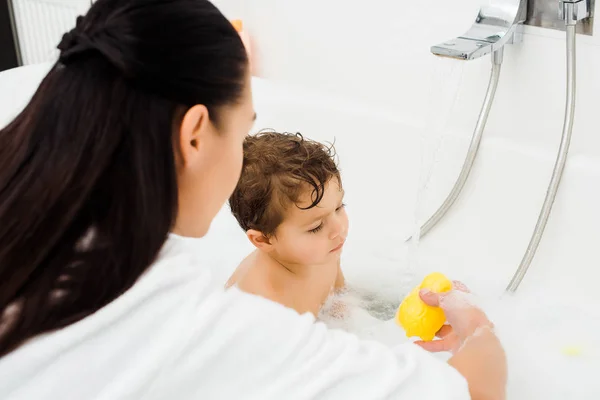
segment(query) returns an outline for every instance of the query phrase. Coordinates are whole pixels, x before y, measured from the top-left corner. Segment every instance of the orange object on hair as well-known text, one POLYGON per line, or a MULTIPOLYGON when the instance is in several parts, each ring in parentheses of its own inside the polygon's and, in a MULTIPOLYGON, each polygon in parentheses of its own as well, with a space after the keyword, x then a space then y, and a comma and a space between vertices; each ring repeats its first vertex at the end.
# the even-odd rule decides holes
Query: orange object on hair
POLYGON ((241 32, 243 29, 243 24, 242 20, 238 19, 234 19, 236 20, 232 20, 231 23, 233 25, 237 32, 241 32))
POLYGON ((242 20, 238 19, 235 19, 230 21, 233 26, 238 33, 242 41, 247 52, 249 59, 251 55, 250 40, 250 39, 247 33, 243 29, 243 24, 242 20))

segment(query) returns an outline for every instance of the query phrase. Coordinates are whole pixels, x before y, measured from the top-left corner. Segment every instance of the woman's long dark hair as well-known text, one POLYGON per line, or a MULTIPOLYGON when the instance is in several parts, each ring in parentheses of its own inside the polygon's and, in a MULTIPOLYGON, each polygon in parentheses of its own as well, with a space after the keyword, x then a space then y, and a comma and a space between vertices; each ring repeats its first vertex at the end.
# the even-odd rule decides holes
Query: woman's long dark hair
POLYGON ((5 355, 33 336, 69 325, 95 312, 129 289, 155 259, 173 224, 177 213, 177 183, 172 139, 175 116, 187 107, 197 104, 206 104, 212 118, 221 105, 234 103, 240 98, 247 69, 247 57, 241 40, 227 19, 207 0, 98 0, 85 17, 79 17, 76 28, 64 36, 60 44, 61 58, 48 74, 27 106, 16 119, 0 132, 0 356, 5 355))

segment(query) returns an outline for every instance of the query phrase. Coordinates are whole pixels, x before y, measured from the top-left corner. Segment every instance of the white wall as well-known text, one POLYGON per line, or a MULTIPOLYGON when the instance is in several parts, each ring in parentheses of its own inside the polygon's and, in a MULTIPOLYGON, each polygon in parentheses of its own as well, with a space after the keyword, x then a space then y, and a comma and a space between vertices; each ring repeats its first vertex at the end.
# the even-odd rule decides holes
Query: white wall
MULTIPOLYGON (((304 107, 288 111, 289 125, 280 129, 294 130, 304 127, 306 136, 335 137, 339 143, 363 141, 370 152, 362 152, 360 146, 340 153, 342 162, 362 164, 362 184, 409 185, 407 175, 418 176, 423 167, 401 159, 405 153, 399 150, 394 157, 389 150, 411 145, 410 135, 426 139, 428 158, 437 141, 442 142, 424 200, 423 218, 432 213, 446 195, 460 169, 486 88, 490 69, 489 57, 469 62, 441 59, 430 54, 429 47, 463 33, 473 23, 480 0, 414 2, 382 0, 354 2, 338 0, 219 0, 215 3, 231 18, 241 18, 252 39, 257 75, 289 86, 289 90, 313 91, 324 107, 331 108, 331 118, 322 113, 303 115, 304 107), (382 122, 370 129, 361 122, 364 115, 382 122), (348 122, 332 125, 345 109, 348 122), (387 156, 384 160, 374 151, 378 148, 387 156)), ((523 44, 507 46, 499 87, 474 172, 460 200, 444 222, 421 243, 421 262, 431 269, 439 265, 463 265, 466 274, 489 276, 502 289, 519 263, 531 235, 544 197, 561 136, 565 98, 565 33, 526 26, 523 44)), ((578 81, 576 117, 568 165, 542 244, 523 286, 546 279, 559 285, 591 284, 589 275, 600 263, 600 130, 600 37, 578 36, 577 64, 578 81)), ((362 222, 353 225, 359 229, 373 229, 373 235, 385 234, 379 253, 401 262, 394 246, 403 247, 401 234, 393 234, 394 229, 406 232, 407 218, 384 217, 375 225, 362 222)), ((401 191, 369 188, 388 209, 407 206, 401 191)), ((366 215, 369 204, 360 204, 361 214, 366 215)), ((406 196, 415 196, 412 188, 407 187, 406 196)), ((346 179, 354 180, 347 170, 346 179)))

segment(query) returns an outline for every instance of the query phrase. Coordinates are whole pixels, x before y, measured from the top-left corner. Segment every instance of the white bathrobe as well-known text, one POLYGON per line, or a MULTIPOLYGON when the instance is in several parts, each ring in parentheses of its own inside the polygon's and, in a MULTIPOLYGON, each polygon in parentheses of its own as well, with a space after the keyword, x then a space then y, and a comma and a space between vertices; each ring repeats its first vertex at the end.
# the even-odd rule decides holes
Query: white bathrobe
POLYGON ((171 235, 157 260, 129 291, 96 313, 64 329, 35 338, 0 360, 0 400, 58 399, 62 400, 177 399, 254 399, 258 400, 331 399, 397 399, 417 400, 469 399, 466 380, 448 364, 409 342, 393 349, 373 341, 361 341, 354 335, 338 330, 331 330, 308 314, 301 315, 280 305, 235 289, 223 291, 208 267, 203 267, 195 251, 197 240, 171 235))

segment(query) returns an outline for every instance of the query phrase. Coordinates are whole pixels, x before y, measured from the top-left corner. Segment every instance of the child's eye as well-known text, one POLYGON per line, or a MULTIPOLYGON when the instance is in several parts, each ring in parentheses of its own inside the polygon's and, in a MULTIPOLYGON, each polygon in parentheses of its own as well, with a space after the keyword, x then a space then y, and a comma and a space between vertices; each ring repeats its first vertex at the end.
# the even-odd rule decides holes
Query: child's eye
POLYGON ((336 211, 340 211, 342 209, 346 207, 346 204, 344 203, 342 203, 341 206, 336 209, 336 211))
POLYGON ((320 224, 320 225, 313 229, 309 230, 310 233, 317 233, 322 230, 323 226, 323 223, 320 224))

